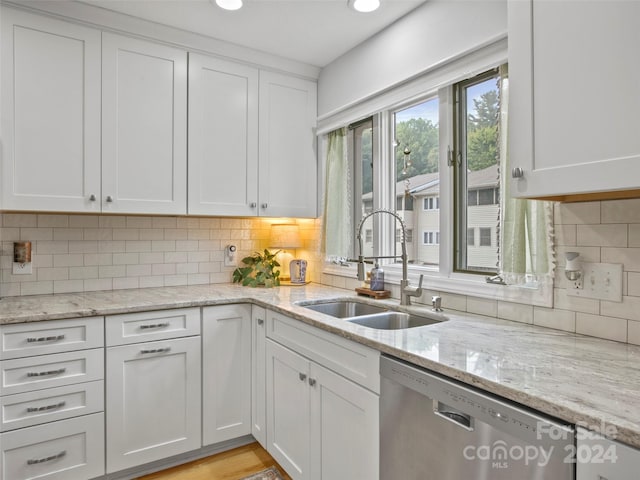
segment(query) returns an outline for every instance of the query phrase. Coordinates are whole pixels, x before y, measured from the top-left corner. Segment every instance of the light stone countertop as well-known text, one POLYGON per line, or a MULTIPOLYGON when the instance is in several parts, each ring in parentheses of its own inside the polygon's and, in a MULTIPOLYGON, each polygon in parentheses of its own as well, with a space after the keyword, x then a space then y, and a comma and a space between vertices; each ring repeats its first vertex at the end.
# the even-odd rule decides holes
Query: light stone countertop
MULTIPOLYGON (((255 289, 233 285, 217 285, 155 288, 41 296, 11 297, 0 300, 0 324, 16 323, 174 308, 248 302, 268 307, 304 322, 453 378, 569 422, 583 425, 600 432, 616 432, 614 437, 621 442, 640 448, 640 347, 548 329, 447 310, 443 312, 448 321, 424 327, 404 330, 376 330, 356 325, 297 306, 295 302, 353 297, 355 292, 312 284, 304 286, 255 289)), ((398 300, 362 300, 371 303, 398 306, 398 300)), ((417 313, 430 311, 426 308, 411 307, 417 313)))

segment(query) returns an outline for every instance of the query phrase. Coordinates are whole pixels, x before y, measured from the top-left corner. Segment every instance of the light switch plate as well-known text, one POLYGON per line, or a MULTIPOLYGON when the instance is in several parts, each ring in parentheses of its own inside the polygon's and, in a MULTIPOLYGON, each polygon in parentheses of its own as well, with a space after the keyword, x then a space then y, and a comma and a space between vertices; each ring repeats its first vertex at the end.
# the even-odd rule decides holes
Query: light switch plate
POLYGON ((622 302, 622 264, 592 263, 582 263, 582 288, 567 288, 567 295, 578 297, 589 298, 618 302, 622 302))

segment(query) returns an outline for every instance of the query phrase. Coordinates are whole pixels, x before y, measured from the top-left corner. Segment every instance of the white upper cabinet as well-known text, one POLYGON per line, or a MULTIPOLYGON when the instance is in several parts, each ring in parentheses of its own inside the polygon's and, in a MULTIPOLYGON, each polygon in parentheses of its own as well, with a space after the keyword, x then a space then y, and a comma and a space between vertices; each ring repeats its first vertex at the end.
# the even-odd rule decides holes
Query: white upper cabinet
POLYGON ((100 32, 93 29, 2 7, 2 88, 1 92, 2 184, 2 208, 9 210, 76 211, 100 211, 100 32))
POLYGON ((260 120, 259 143, 260 160, 259 173, 259 214, 265 216, 304 217, 317 217, 317 162, 316 149, 317 85, 313 82, 271 72, 260 72, 260 92, 259 96, 260 120))
POLYGON ((258 214, 258 70, 252 67, 196 54, 189 54, 189 181, 188 208, 189 214, 251 216, 258 214))
POLYGON ((640 137, 637 126, 640 107, 640 58, 637 49, 640 44, 640 2, 510 0, 509 5, 509 52, 510 94, 509 117, 510 156, 513 168, 521 168, 519 172, 510 172, 512 195, 522 197, 559 197, 600 192, 600 198, 639 195, 640 183, 640 137))
POLYGON ((103 32, 102 41, 103 66, 102 77, 102 178, 103 212, 186 214, 187 56, 185 51, 162 45, 103 32))

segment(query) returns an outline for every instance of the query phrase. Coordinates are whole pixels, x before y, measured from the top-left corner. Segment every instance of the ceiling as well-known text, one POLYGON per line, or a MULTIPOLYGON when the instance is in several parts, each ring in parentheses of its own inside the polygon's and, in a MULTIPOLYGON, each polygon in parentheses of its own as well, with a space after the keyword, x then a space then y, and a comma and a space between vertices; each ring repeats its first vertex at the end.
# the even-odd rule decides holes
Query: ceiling
POLYGON ((244 0, 244 7, 236 11, 224 11, 209 0, 77 0, 77 1, 162 24, 193 32, 319 67, 323 67, 335 59, 425 2, 425 0, 381 0, 381 6, 377 11, 365 14, 356 12, 349 8, 346 0, 244 0))

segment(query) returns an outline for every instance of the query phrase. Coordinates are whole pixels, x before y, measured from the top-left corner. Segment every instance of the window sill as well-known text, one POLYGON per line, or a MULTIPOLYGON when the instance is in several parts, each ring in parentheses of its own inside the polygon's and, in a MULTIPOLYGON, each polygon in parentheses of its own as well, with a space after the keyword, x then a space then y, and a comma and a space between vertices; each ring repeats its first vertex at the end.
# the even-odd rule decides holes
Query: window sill
MULTIPOLYGON (((420 273, 424 274, 423 288, 430 291, 442 292, 523 304, 547 307, 553 307, 553 285, 540 285, 533 287, 492 284, 486 283, 484 276, 464 274, 451 274, 451 276, 441 276, 439 272, 421 268, 409 267, 408 279, 413 286, 418 284, 420 273)), ((326 264, 322 272, 325 274, 353 278, 358 274, 355 264, 348 266, 341 266, 333 264, 326 264)), ((399 286, 401 278, 401 267, 397 265, 384 265, 385 277, 385 283, 399 286)), ((372 268, 367 264, 367 271, 372 268)))

